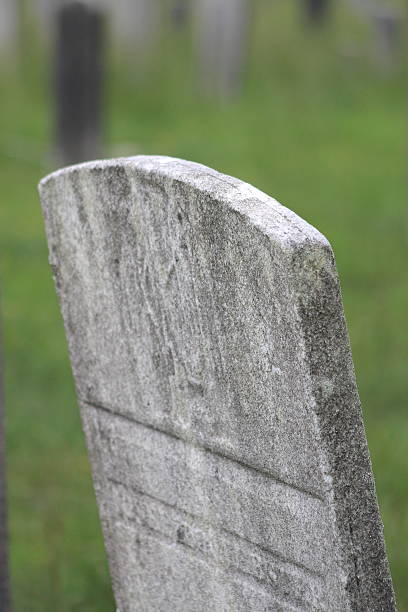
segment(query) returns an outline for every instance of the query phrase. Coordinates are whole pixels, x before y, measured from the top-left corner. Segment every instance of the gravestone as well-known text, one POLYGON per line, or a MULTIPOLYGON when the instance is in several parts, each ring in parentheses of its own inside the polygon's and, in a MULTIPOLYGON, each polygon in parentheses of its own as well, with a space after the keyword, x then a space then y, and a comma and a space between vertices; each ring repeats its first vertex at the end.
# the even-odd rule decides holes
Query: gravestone
MULTIPOLYGON (((51 48, 54 40, 55 30, 55 20, 59 10, 65 5, 72 3, 73 0, 29 0, 26 4, 26 9, 28 16, 28 18, 42 43, 51 48)), ((82 0, 88 4, 88 0, 82 0)))
POLYGON ((90 163, 55 172, 40 183, 51 263, 63 315, 118 608, 122 612, 145 611, 343 611, 392 611, 395 605, 335 265, 330 245, 317 230, 256 188, 200 165, 170 158, 140 157, 90 163))
POLYGON ((191 6, 190 0, 168 0, 168 4, 170 15, 171 21, 176 29, 181 29, 185 27, 187 23, 189 18, 189 14, 191 6))
POLYGON ((102 91, 103 63, 103 25, 101 12, 83 2, 67 2, 56 13, 56 43, 54 73, 56 105, 56 155, 60 164, 66 165, 75 163, 100 156, 102 144, 102 91))
POLYGON ((154 0, 116 0, 115 3, 111 3, 109 7, 112 24, 113 35, 115 44, 125 51, 131 54, 132 62, 142 66, 147 62, 154 51, 159 34, 160 1, 154 0))
POLYGON ((27 8, 29 16, 33 21, 38 31, 42 37, 47 38, 51 36, 53 16, 55 9, 62 3, 58 0, 32 0, 27 4, 27 8))
POLYGON ((356 12, 368 23, 373 27, 373 45, 374 59, 379 67, 385 71, 388 71, 394 67, 398 60, 398 54, 402 28, 403 24, 403 15, 398 9, 388 4, 377 3, 372 0, 348 0, 348 4, 351 10, 356 12))
POLYGON ((18 31, 19 5, 18 0, 0 0, 0 64, 4 58, 8 59, 16 53, 18 46, 17 42, 18 36, 18 31))
POLYGON ((375 30, 375 41, 377 61, 384 70, 389 70, 395 62, 398 46, 401 24, 401 16, 397 11, 385 8, 377 8, 372 14, 375 30))
POLYGON ((321 24, 325 19, 327 17, 331 2, 328 0, 303 0, 304 5, 306 13, 306 17, 309 23, 314 25, 321 24))
MULTIPOLYGON (((73 2, 73 0, 30 0, 26 2, 28 15, 44 42, 52 41, 55 18, 57 13, 63 6, 73 2)), ((109 5, 109 0, 82 0, 82 3, 88 6, 104 12, 108 3, 109 5)))
POLYGON ((236 93, 241 88, 245 67, 248 45, 249 26, 251 13, 251 7, 248 0, 224 0, 220 2, 216 0, 197 0, 193 5, 193 29, 200 84, 203 90, 211 95, 215 95, 221 98, 226 98, 236 93))

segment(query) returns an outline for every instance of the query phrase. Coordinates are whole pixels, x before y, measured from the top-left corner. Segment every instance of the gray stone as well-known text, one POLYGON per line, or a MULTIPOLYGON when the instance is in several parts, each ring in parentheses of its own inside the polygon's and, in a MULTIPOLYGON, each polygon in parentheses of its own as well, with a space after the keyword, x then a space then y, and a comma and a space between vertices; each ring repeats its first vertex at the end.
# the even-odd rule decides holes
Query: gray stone
POLYGON ((8 58, 16 53, 18 46, 17 42, 18 38, 19 7, 18 0, 0 0, 0 61, 4 60, 4 57, 8 58))
POLYGON ((137 157, 90 163, 55 172, 40 183, 52 267, 63 314, 118 608, 123 612, 192 611, 391 611, 395 606, 335 265, 330 245, 318 231, 267 195, 244 183, 197 164, 163 157, 137 157))
MULTIPOLYGON (((54 32, 54 24, 57 17, 57 13, 66 5, 73 2, 75 0, 31 0, 27 3, 26 9, 30 20, 44 43, 48 43, 53 40, 54 32)), ((91 8, 105 12, 109 0, 82 0, 82 3, 91 8)))
POLYGON ((48 45, 52 44, 52 42, 54 31, 54 24, 57 12, 64 3, 64 0, 32 0, 26 4, 26 10, 28 14, 28 17, 35 31, 40 38, 42 43, 48 45))
POLYGON ((110 14, 114 39, 115 44, 131 54, 132 63, 141 66, 149 60, 155 50, 160 31, 160 3, 153 0, 115 0, 115 2, 109 4, 108 9, 110 14))
POLYGON ((167 0, 167 6, 170 14, 170 18, 172 23, 176 29, 180 29, 184 28, 187 24, 189 19, 191 6, 190 0, 167 0))
POLYGON ((373 12, 373 19, 375 30, 375 39, 376 55, 379 66, 385 70, 390 70, 396 62, 400 34, 402 21, 401 16, 397 11, 382 8, 373 12))
POLYGON ((56 99, 55 126, 56 152, 57 159, 63 164, 67 164, 80 162, 99 156, 102 146, 103 119, 102 115, 103 103, 103 17, 100 11, 84 2, 65 2, 56 14, 56 24, 57 28, 54 68, 55 95, 56 99))
POLYGON ((246 62, 251 6, 248 0, 198 0, 192 4, 194 37, 200 82, 202 89, 209 94, 224 98, 228 97, 236 93, 241 88, 246 62))
POLYGON ((390 5, 376 2, 372 0, 346 0, 351 10, 359 14, 373 29, 373 46, 374 58, 379 68, 385 71, 389 71, 398 64, 399 56, 399 46, 404 19, 403 14, 394 7, 390 5))
POLYGON ((310 24, 315 25, 320 24, 324 22, 328 15, 329 10, 331 2, 331 0, 303 0, 307 20, 310 24))

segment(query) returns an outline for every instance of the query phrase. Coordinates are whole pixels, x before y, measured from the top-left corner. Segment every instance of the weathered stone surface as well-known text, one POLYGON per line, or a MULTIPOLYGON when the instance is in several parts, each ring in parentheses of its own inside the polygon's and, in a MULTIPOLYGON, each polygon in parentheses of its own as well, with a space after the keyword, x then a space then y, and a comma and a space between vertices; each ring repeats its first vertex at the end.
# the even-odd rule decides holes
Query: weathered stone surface
POLYGON ((138 157, 86 164, 62 170, 44 179, 40 187, 53 271, 63 313, 117 602, 120 611, 259 611, 263 610, 394 611, 394 601, 334 260, 328 241, 315 229, 271 198, 246 184, 197 164, 161 157, 138 157))

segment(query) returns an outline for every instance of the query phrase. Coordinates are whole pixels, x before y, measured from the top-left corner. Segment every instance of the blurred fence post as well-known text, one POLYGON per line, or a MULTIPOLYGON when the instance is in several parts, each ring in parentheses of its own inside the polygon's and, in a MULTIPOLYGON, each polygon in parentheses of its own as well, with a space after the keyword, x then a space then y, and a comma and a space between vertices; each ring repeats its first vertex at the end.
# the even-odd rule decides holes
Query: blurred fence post
POLYGON ((7 506, 6 467, 6 453, 5 430, 4 386, 3 365, 2 342, 1 328, 0 330, 0 608, 2 612, 10 612, 11 608, 11 598, 9 572, 8 545, 7 506))
POLYGON ((250 14, 250 3, 246 0, 197 0, 194 4, 194 39, 199 69, 199 76, 202 88, 208 93, 217 95, 222 98, 228 97, 239 91, 241 86, 247 52, 250 14))
POLYGON ((56 49, 54 70, 56 106, 56 151, 59 165, 66 165, 96 158, 100 155, 102 143, 102 114, 103 38, 102 15, 98 9, 79 2, 71 2, 58 9, 56 16, 56 49))

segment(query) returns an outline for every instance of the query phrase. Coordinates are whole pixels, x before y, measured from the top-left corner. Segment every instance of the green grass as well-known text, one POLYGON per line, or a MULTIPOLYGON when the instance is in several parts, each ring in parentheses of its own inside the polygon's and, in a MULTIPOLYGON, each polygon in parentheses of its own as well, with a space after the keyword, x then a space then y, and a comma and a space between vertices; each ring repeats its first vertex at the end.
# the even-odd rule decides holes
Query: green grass
MULTIPOLYGON (((198 161, 251 182, 278 199, 326 233, 334 248, 341 280, 355 363, 400 612, 408 611, 408 421, 406 417, 406 374, 408 293, 406 267, 408 217, 405 198, 405 109, 404 80, 398 68, 388 76, 378 72, 367 48, 368 32, 363 23, 357 23, 347 14, 338 14, 323 34, 302 32, 290 3, 259 0, 247 81, 241 96, 227 104, 205 99, 194 86, 194 71, 184 34, 165 37, 151 76, 137 79, 131 68, 112 63, 109 70, 107 153, 161 153, 198 161)), ((12 576, 16 612, 108 611, 114 609, 92 487, 69 366, 65 340, 48 264, 42 219, 36 189, 37 182, 52 166, 49 160, 52 111, 47 89, 47 68, 40 51, 33 46, 15 73, 0 76, 2 111, 0 115, 0 260, 5 351, 12 576)))

